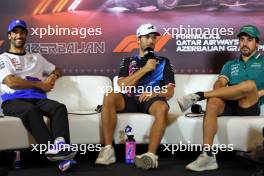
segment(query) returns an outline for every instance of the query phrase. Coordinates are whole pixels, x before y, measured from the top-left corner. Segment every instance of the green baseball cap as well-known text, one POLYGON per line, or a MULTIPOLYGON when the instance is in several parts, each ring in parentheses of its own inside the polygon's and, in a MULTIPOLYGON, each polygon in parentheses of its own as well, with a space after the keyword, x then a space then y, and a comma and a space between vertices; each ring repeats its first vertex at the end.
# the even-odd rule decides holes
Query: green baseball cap
POLYGON ((244 25, 246 26, 242 26, 240 29, 239 33, 237 35, 238 37, 242 35, 241 34, 245 33, 246 34, 254 38, 258 38, 259 40, 260 36, 260 32, 256 26, 250 25, 244 25))

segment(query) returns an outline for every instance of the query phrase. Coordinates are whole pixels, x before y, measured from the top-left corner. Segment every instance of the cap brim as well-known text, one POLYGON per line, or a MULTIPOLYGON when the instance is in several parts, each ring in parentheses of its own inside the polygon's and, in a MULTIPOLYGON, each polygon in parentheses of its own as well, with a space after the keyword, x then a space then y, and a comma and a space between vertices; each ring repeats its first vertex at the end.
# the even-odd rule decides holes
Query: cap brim
POLYGON ((7 32, 12 32, 15 28, 19 27, 24 29, 24 30, 28 31, 26 27, 22 25, 17 25, 15 26, 7 32))
POLYGON ((239 33, 238 32, 237 37, 240 37, 241 35, 245 35, 255 38, 259 38, 257 36, 253 35, 250 33, 243 31, 239 33))
POLYGON ((161 34, 157 32, 151 32, 149 33, 138 35, 138 37, 144 36, 150 34, 155 34, 157 36, 161 36, 161 34))
MULTIPOLYGON (((161 34, 157 32, 151 32, 157 35, 155 36, 160 36, 161 34)), ((150 34, 151 34, 151 33, 150 32, 150 34)))

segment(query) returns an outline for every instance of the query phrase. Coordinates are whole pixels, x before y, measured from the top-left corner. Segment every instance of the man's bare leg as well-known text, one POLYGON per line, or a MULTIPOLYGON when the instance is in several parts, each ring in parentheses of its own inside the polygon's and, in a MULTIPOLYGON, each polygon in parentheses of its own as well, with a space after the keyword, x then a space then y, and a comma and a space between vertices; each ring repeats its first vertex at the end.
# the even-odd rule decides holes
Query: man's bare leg
POLYGON ((123 94, 108 93, 110 94, 106 94, 104 98, 101 116, 103 133, 104 141, 105 145, 100 152, 95 162, 95 164, 97 164, 108 165, 116 162, 115 154, 114 150, 112 146, 113 135, 116 125, 117 118, 116 116, 116 112, 118 111, 122 111, 125 107, 125 101, 122 95, 123 94))
POLYGON ((156 168, 158 165, 158 156, 155 155, 158 148, 163 135, 166 128, 168 114, 168 110, 169 110, 168 106, 165 102, 161 101, 156 101, 151 105, 149 109, 149 113, 155 117, 155 119, 150 132, 150 142, 148 148, 148 152, 139 156, 136 156, 135 161, 136 167, 141 168, 146 170, 152 168, 156 168))
POLYGON ((107 95, 105 95, 103 103, 102 111, 101 115, 102 125, 104 140, 105 145, 111 145, 113 140, 113 135, 116 125, 117 118, 116 116, 116 112, 118 111, 122 111, 125 107, 125 102, 123 97, 122 94, 110 93, 107 95))
MULTIPOLYGON (((209 98, 207 103, 206 112, 205 116, 203 120, 203 143, 205 147, 205 144, 212 146, 214 137, 217 131, 217 116, 223 113, 224 112, 225 104, 223 100, 219 98, 209 98)), ((187 170, 197 171, 212 170, 216 169, 219 167, 218 166, 215 155, 214 155, 209 151, 207 150, 200 155, 199 155, 197 159, 193 162, 189 163, 186 167, 187 170)))
POLYGON ((249 80, 245 81, 242 82, 242 83, 232 86, 224 87, 210 91, 206 92, 204 92, 204 97, 205 99, 209 98, 216 97, 220 98, 224 100, 241 100, 243 105, 243 107, 249 107, 255 104, 258 100, 258 92, 256 86, 256 85, 253 81, 249 80))
POLYGON ((203 144, 207 144, 211 146, 212 146, 215 134, 216 134, 217 130, 217 117, 224 112, 225 104, 223 100, 219 98, 209 98, 207 102, 206 111, 203 121, 203 144))
POLYGON ((197 92, 194 94, 189 94, 184 96, 180 99, 178 99, 178 102, 182 111, 184 111, 188 109, 193 104, 201 100, 211 98, 219 98, 223 100, 239 100, 239 105, 244 108, 250 107, 256 103, 257 103, 258 99, 258 90, 257 90, 255 82, 251 81, 252 80, 247 80, 237 85, 225 87, 222 87, 211 91, 201 92, 197 92))
POLYGON ((162 138, 166 128, 168 114, 168 110, 169 110, 168 106, 165 102, 161 101, 156 101, 151 105, 149 109, 149 113, 155 117, 154 123, 153 124, 151 128, 150 135, 150 142, 148 148, 148 152, 155 154, 160 144, 160 142, 162 138))
POLYGON ((209 152, 207 147, 212 146, 215 135, 217 131, 217 116, 221 115, 224 111, 225 107, 224 99, 231 100, 237 100, 240 107, 242 108, 246 108, 250 107, 255 104, 258 100, 258 92, 255 83, 251 81, 245 81, 239 85, 221 88, 211 91, 204 93, 204 97, 208 99, 206 110, 206 112, 203 123, 203 143, 206 148, 202 154, 193 162, 187 165, 186 169, 194 171, 214 170, 218 168, 218 166, 215 155, 210 151, 209 152))

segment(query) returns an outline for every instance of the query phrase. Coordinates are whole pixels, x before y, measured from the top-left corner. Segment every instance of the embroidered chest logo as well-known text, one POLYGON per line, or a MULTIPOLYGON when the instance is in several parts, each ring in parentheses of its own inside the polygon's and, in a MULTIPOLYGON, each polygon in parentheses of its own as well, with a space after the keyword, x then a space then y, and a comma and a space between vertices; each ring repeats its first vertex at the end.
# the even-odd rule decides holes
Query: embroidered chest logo
POLYGON ((129 75, 133 74, 133 73, 139 69, 137 65, 137 62, 134 60, 132 60, 129 65, 129 75))
POLYGON ((16 58, 11 58, 10 60, 13 65, 14 66, 16 71, 22 71, 22 68, 20 60, 16 58))
POLYGON ((256 63, 253 63, 250 67, 255 69, 256 68, 262 68, 262 64, 260 63, 254 62, 256 63))
POLYGON ((235 65, 231 65, 231 73, 230 71, 231 76, 237 76, 239 72, 239 64, 233 64, 235 65))

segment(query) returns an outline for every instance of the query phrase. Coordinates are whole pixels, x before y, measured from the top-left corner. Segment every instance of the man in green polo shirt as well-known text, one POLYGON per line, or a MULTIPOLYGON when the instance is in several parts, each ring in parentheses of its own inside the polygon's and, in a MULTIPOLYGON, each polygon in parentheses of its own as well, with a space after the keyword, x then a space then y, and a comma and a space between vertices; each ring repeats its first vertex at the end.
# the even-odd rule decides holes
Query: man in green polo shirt
POLYGON ((254 25, 245 25, 240 30, 238 34, 240 50, 241 54, 239 58, 227 62, 223 67, 219 76, 219 77, 215 83, 212 91, 202 92, 198 92, 184 96, 178 100, 180 106, 183 112, 184 111, 200 100, 208 99, 205 116, 203 120, 203 141, 204 151, 195 161, 187 165, 186 169, 194 171, 200 171, 217 169, 218 166, 215 155, 209 150, 212 146, 214 137, 217 131, 217 117, 225 115, 228 116, 258 116, 260 113, 261 98, 264 94, 264 58, 257 50, 259 44, 260 34, 259 30, 254 25))

